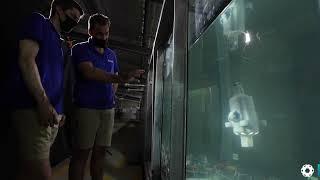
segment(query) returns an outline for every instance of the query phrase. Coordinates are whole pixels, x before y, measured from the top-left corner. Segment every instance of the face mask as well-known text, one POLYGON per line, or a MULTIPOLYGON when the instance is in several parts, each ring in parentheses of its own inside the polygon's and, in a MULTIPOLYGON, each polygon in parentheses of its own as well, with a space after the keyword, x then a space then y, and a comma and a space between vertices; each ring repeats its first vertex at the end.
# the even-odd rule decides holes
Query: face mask
POLYGON ((69 33, 77 24, 78 23, 67 15, 66 16, 66 20, 62 22, 61 23, 61 19, 60 22, 61 30, 66 33, 69 33))
POLYGON ((93 39, 94 45, 99 48, 106 48, 107 46, 107 40, 100 39, 94 38, 93 39))

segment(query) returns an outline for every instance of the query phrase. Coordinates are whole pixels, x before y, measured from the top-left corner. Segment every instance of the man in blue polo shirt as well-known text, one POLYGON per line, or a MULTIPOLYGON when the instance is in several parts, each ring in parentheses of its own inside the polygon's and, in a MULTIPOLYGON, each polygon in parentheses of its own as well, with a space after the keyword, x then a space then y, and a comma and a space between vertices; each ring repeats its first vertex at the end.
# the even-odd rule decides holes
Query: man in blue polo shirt
POLYGON ((33 13, 21 27, 18 42, 18 56, 16 61, 13 61, 10 79, 10 89, 13 95, 10 99, 11 106, 13 111, 13 122, 17 135, 19 150, 19 170, 17 179, 48 180, 51 175, 51 169, 49 159, 50 148, 56 136, 59 126, 59 122, 62 118, 63 109, 62 105, 63 99, 63 82, 64 62, 60 32, 69 32, 76 26, 83 14, 83 12, 79 4, 72 0, 53 0, 51 6, 50 17, 46 18, 42 15, 38 13, 33 13))
POLYGON ((138 77, 145 71, 137 70, 131 72, 126 75, 119 74, 119 69, 116 55, 111 49, 107 48, 107 42, 109 35, 110 22, 109 18, 101 14, 94 14, 89 19, 89 35, 91 36, 88 41, 75 45, 72 50, 72 57, 75 64, 76 74, 76 81, 74 89, 74 103, 76 107, 75 116, 77 126, 75 132, 76 145, 72 157, 69 168, 69 180, 76 180, 83 179, 86 162, 90 151, 92 148, 91 165, 91 175, 93 180, 103 180, 103 166, 107 149, 111 144, 112 132, 114 120, 114 113, 116 84, 111 84, 127 81, 129 81, 130 77, 138 77))

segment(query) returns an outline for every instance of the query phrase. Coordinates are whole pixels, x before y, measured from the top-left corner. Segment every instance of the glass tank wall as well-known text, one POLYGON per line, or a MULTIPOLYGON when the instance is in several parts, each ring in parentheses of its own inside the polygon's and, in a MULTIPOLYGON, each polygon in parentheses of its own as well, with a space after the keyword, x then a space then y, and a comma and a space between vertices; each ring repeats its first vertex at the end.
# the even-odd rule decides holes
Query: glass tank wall
MULTIPOLYGON (((305 164, 312 164, 315 170, 313 177, 318 177, 317 166, 320 160, 320 138, 319 134, 320 118, 318 111, 320 107, 320 56, 319 52, 320 32, 320 1, 316 0, 234 0, 229 5, 202 34, 195 42, 192 33, 189 32, 188 65, 188 94, 187 127, 186 162, 186 179, 235 180, 295 180, 306 179, 301 172, 301 167, 305 164)), ((165 125, 165 113, 170 112, 170 101, 165 99, 172 97, 166 95, 166 86, 164 86, 164 110, 164 127, 165 125)), ((189 23, 193 23, 195 0, 190 0, 189 23)), ((189 31, 194 31, 194 23, 189 25, 189 31)), ((169 148, 164 142, 162 146, 164 152, 169 148)), ((164 76, 164 84, 169 83, 164 76)), ((310 174, 306 169, 305 173, 310 174)))
POLYGON ((162 69, 163 75, 163 84, 162 82, 163 88, 162 111, 162 130, 161 135, 162 133, 161 140, 161 179, 166 180, 164 179, 169 179, 170 168, 171 150, 171 136, 172 114, 172 74, 173 52, 172 43, 170 43, 170 46, 165 50, 164 55, 164 61, 162 69))

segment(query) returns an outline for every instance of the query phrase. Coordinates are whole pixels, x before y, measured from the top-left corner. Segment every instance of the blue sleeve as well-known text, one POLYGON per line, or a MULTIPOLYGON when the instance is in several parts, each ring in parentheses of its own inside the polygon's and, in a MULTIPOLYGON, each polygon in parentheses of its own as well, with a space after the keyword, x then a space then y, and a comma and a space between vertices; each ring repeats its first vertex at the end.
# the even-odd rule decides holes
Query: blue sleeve
POLYGON ((35 13, 31 13, 33 14, 29 17, 27 19, 23 25, 20 30, 19 39, 20 40, 26 39, 30 39, 36 41, 40 44, 43 40, 44 34, 44 27, 45 19, 41 14, 35 13))
POLYGON ((85 45, 76 45, 72 48, 71 53, 72 59, 75 64, 77 65, 83 62, 90 61, 91 61, 92 57, 91 59, 88 52, 88 47, 87 49, 85 45))
POLYGON ((119 69, 117 57, 115 53, 114 54, 114 73, 118 73, 119 71, 119 69))

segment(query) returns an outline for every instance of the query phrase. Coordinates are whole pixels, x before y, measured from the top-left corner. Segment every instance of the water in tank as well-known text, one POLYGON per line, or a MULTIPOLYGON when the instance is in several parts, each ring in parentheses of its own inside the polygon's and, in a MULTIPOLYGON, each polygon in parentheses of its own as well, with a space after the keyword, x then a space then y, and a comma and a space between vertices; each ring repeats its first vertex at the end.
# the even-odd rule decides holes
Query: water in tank
MULTIPOLYGON (((186 178, 190 180, 208 179, 213 180, 291 180, 318 179, 318 164, 320 160, 320 138, 319 134, 320 120, 319 112, 320 104, 320 55, 319 51, 320 33, 320 0, 308 0, 304 1, 296 0, 233 0, 226 8, 209 26, 198 39, 190 41, 188 52, 188 100, 187 123, 186 168, 186 178)), ((194 5, 190 5, 190 14, 194 13, 194 5)), ((194 31, 195 26, 189 26, 190 31, 194 31)))

